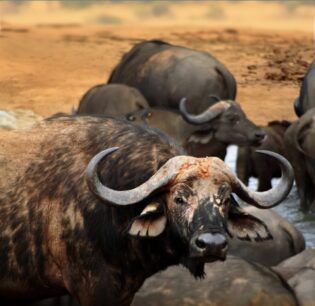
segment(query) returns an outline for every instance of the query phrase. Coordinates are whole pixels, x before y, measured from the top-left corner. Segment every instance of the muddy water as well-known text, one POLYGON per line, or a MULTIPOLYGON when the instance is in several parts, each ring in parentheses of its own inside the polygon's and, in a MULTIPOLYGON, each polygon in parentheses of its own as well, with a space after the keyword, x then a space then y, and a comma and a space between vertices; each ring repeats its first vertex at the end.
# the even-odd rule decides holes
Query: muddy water
MULTIPOLYGON (((289 195, 285 201, 273 209, 274 210, 283 217, 285 218, 295 225, 303 234, 305 238, 307 247, 315 247, 315 215, 305 214, 300 210, 299 205, 298 195, 296 186, 294 185, 289 195)), ((235 165, 237 150, 237 146, 230 146, 228 149, 228 153, 226 157, 225 161, 230 167, 235 172, 235 165)), ((252 189, 257 189, 257 179, 251 177, 249 185, 252 189)), ((278 179, 273 179, 272 183, 274 187, 277 183, 278 179)))

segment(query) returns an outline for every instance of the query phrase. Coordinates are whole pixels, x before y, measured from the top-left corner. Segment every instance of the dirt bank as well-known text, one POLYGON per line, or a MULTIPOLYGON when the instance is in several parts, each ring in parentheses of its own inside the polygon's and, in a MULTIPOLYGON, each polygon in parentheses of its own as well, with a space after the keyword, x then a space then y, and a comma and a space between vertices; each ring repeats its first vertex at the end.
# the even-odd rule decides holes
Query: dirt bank
POLYGON ((47 116, 60 111, 68 111, 77 104, 79 99, 88 88, 95 84, 105 82, 111 70, 125 52, 135 43, 143 39, 158 38, 177 44, 210 52, 224 62, 234 74, 238 82, 238 99, 250 117, 259 124, 263 124, 270 120, 279 119, 295 119, 291 102, 298 93, 299 83, 309 62, 313 59, 314 51, 312 32, 281 32, 266 30, 247 30, 235 28, 225 28, 192 26, 169 27, 165 26, 153 27, 129 26, 122 25, 116 26, 45 25, 28 26, 6 25, 0 33, 0 108, 29 108, 41 115, 47 116))

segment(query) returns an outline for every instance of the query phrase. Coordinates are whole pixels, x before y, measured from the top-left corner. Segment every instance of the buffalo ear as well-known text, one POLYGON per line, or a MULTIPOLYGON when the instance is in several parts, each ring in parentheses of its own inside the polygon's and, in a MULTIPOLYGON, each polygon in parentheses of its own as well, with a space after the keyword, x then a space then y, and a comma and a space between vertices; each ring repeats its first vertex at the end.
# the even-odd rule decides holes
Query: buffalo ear
POLYGON ((206 133, 198 132, 200 133, 196 132, 194 133, 189 137, 188 142, 193 143, 203 144, 207 144, 213 139, 214 135, 214 133, 210 132, 210 131, 206 133))
POLYGON ((242 210, 235 201, 236 205, 232 204, 229 213, 227 223, 227 231, 229 235, 233 238, 234 237, 241 240, 254 241, 258 242, 273 239, 273 238, 266 224, 262 221, 254 216, 249 214, 242 210))
POLYGON ((136 105, 139 110, 142 110, 146 107, 141 104, 142 103, 137 102, 136 101, 136 105))
POLYGON ((163 208, 161 204, 156 202, 152 202, 146 206, 139 216, 135 217, 129 227, 128 232, 131 236, 141 237, 145 238, 146 237, 155 237, 161 234, 164 230, 166 226, 166 217, 164 214, 163 208))

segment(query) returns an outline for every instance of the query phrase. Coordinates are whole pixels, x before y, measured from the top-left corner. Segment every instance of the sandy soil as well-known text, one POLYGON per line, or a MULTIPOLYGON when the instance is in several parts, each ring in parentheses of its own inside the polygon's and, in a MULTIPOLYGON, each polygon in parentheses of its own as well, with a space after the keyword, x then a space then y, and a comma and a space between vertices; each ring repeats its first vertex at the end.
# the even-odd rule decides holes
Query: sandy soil
MULTIPOLYGON (((16 13, 14 20, 9 13, 1 26, 0 37, 0 108, 14 109, 19 108, 30 109, 43 116, 47 116, 60 111, 69 112, 72 106, 76 106, 80 98, 88 88, 96 84, 106 82, 109 74, 124 52, 128 51, 133 44, 144 39, 158 38, 189 47, 208 51, 224 62, 236 77, 238 84, 238 93, 237 98, 250 118, 259 124, 264 124, 271 120, 280 119, 295 120, 292 103, 298 92, 300 82, 310 61, 314 58, 314 48, 312 26, 308 27, 308 31, 292 30, 295 24, 298 29, 309 24, 310 18, 302 9, 298 8, 302 13, 292 21, 288 20, 287 25, 290 30, 284 31, 285 19, 279 21, 280 12, 273 11, 273 23, 266 21, 262 29, 244 28, 250 20, 255 21, 252 4, 246 6, 251 14, 250 18, 242 10, 242 6, 238 6, 238 15, 230 7, 224 11, 228 19, 199 24, 195 22, 188 26, 183 24, 184 17, 182 11, 197 15, 197 10, 186 4, 186 10, 179 11, 176 18, 168 18, 170 25, 163 23, 166 17, 161 18, 159 22, 147 22, 145 18, 143 25, 133 21, 132 16, 127 9, 125 15, 130 19, 130 24, 108 25, 75 24, 76 18, 68 18, 66 23, 50 24, 55 20, 47 19, 51 23, 42 23, 44 12, 34 8, 34 2, 25 7, 24 15, 16 13), (32 26, 27 11, 33 9, 33 18, 32 26), (21 16, 21 21, 30 22, 27 26, 16 22, 21 16), (308 17, 299 22, 301 16, 308 17), (235 21, 237 15, 240 22, 235 21)), ((270 11, 256 3, 256 9, 267 14, 258 16, 271 16, 270 11)), ((52 17, 56 7, 51 5, 52 17)), ((177 12, 170 6, 171 13, 177 12)), ((115 6, 110 13, 115 14, 115 6)), ((77 15, 68 14, 72 17, 77 15)))

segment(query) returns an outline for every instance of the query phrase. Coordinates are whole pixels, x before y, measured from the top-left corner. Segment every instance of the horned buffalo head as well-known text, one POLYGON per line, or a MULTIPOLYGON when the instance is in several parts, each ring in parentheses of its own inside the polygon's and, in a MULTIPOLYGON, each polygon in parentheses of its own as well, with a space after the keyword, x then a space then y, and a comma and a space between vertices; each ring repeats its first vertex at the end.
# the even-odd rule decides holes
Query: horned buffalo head
POLYGON ((100 181, 98 174, 98 165, 106 157, 118 148, 110 148, 99 153, 89 162, 86 173, 88 186, 93 193, 106 203, 119 206, 134 205, 143 205, 143 211, 131 221, 128 228, 128 233, 133 236, 151 238, 159 236, 166 232, 171 235, 181 251, 181 262, 196 276, 202 276, 204 262, 225 259, 228 247, 227 242, 227 235, 234 236, 244 240, 259 241, 271 238, 267 226, 260 220, 244 212, 234 199, 232 193, 237 195, 246 202, 260 208, 269 208, 276 205, 284 199, 290 191, 293 180, 293 173, 290 165, 287 160, 278 154, 266 151, 260 151, 277 159, 282 169, 282 177, 277 187, 265 192, 256 192, 248 189, 222 161, 216 157, 196 158, 189 156, 176 156, 170 159, 148 180, 134 189, 119 191, 110 188, 100 181))
POLYGON ((265 132, 251 121, 247 117, 241 108, 238 102, 230 100, 220 101, 211 106, 202 113, 197 115, 189 114, 186 108, 186 100, 184 97, 180 103, 180 111, 184 119, 191 124, 203 125, 204 132, 193 135, 194 142, 199 137, 201 143, 205 143, 203 139, 209 137, 207 130, 211 130, 216 139, 224 143, 230 144, 234 144, 242 146, 251 145, 260 145, 265 136, 265 132), (207 124, 211 127, 207 129, 207 124))

